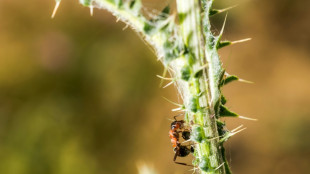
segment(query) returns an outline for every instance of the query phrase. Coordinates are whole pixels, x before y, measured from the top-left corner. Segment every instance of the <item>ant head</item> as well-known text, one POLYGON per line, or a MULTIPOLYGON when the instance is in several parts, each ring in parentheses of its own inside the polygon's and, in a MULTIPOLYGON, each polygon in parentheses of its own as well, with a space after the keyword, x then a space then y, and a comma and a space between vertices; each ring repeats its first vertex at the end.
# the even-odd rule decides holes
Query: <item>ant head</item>
POLYGON ((184 120, 179 120, 181 121, 175 121, 171 123, 171 128, 172 130, 177 129, 182 129, 184 126, 184 120))
POLYGON ((171 130, 172 130, 176 129, 176 125, 177 121, 175 121, 171 123, 171 130))

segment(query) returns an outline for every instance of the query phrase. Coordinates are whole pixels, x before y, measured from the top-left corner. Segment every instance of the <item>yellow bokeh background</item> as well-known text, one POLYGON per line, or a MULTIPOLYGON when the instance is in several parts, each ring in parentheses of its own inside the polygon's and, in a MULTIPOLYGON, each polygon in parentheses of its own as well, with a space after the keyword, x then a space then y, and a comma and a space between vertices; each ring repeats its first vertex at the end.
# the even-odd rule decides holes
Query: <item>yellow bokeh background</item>
MULTIPOLYGON (((110 14, 102 10, 95 9, 93 18, 89 14, 89 10, 81 5, 75 0, 63 0, 55 19, 50 18, 55 2, 51 0, 0 0, 0 174, 107 174, 136 173, 150 169, 163 174, 192 173, 191 168, 174 164, 172 160, 174 155, 168 135, 170 120, 177 113, 170 112, 175 106, 163 99, 162 96, 181 103, 174 87, 163 89, 158 87, 160 80, 154 75, 162 73, 163 68, 152 52, 131 29, 122 30, 126 25, 118 21, 110 14)), ((228 12, 227 23, 223 39, 235 40, 251 37, 251 42, 234 45, 220 50, 223 65, 229 73, 254 82, 254 84, 234 83, 227 85, 223 90, 228 101, 227 106, 232 110, 247 117, 258 118, 257 122, 234 119, 224 119, 231 130, 242 123, 247 129, 233 137, 226 143, 227 155, 233 172, 239 174, 285 173, 296 174, 310 173, 310 116, 310 77, 310 10, 310 1, 301 2, 288 0, 263 1, 259 0, 217 0, 215 6, 221 8, 238 4, 238 6, 228 12)), ((162 9, 169 2, 154 0, 145 1, 146 13, 152 9, 162 9)), ((225 14, 212 17, 213 32, 220 30, 225 14)), ((177 160, 190 162, 190 157, 177 160)))

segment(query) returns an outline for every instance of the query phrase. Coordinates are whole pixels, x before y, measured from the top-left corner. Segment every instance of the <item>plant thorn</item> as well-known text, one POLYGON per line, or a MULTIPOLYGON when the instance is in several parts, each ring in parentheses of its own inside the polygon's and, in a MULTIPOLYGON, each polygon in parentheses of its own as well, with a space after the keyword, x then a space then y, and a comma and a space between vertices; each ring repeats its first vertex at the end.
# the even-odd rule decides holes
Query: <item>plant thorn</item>
POLYGON ((225 27, 228 14, 227 12, 223 23, 222 28, 220 32, 219 37, 221 37, 224 31, 224 29, 225 27))
POLYGON ((156 75, 157 77, 163 80, 166 80, 171 81, 175 79, 173 78, 169 78, 158 75, 156 75))
POLYGON ((54 8, 53 12, 51 16, 52 20, 54 18, 59 7, 61 1, 56 1, 56 4, 54 8))
POLYGON ((253 38, 247 38, 246 39, 236 40, 238 41, 233 41, 232 40, 231 45, 244 42, 249 41, 253 38))
POLYGON ((238 116, 238 118, 245 119, 246 120, 257 121, 259 119, 255 119, 247 117, 242 116, 238 116))
POLYGON ((164 88, 168 87, 169 86, 174 83, 174 80, 170 82, 163 87, 164 88))
POLYGON ((207 139, 209 141, 217 139, 221 137, 222 136, 218 136, 216 137, 215 137, 207 139))
MULTIPOLYGON (((161 87, 163 84, 163 80, 165 79, 162 78, 160 77, 162 76, 157 75, 157 77, 161 78, 161 80, 160 83, 159 87, 161 87)), ((167 68, 165 66, 163 73, 162 77, 163 77, 165 77, 167 72, 167 68)))
POLYGON ((222 9, 218 10, 218 13, 221 13, 229 10, 234 8, 238 6, 239 5, 235 5, 222 9))
POLYGON ((93 9, 94 9, 93 5, 91 5, 89 6, 90 10, 90 15, 93 16, 93 9))
POLYGON ((180 107, 182 110, 182 106, 184 105, 179 104, 168 99, 164 97, 163 97, 165 100, 175 105, 180 107))
POLYGON ((128 28, 129 26, 129 24, 125 24, 127 25, 121 30, 124 30, 128 28))
POLYGON ((242 127, 244 126, 242 125, 241 125, 236 128, 230 131, 232 132, 232 133, 236 131, 242 127))
POLYGON ((216 168, 215 171, 222 167, 225 163, 224 162, 216 168))
POLYGON ((239 130, 231 133, 230 137, 237 134, 238 133, 239 133, 244 130, 246 129, 246 127, 244 128, 239 130))
POLYGON ((239 78, 238 81, 245 83, 253 84, 254 82, 242 79, 239 78))
POLYGON ((184 107, 179 107, 181 108, 177 108, 170 110, 174 112, 179 111, 186 111, 182 108, 184 107))
MULTIPOLYGON (((240 82, 246 83, 253 84, 254 82, 242 79, 238 77, 237 81, 238 80, 240 82)), ((230 74, 225 71, 225 77, 227 77, 232 76, 230 74)))

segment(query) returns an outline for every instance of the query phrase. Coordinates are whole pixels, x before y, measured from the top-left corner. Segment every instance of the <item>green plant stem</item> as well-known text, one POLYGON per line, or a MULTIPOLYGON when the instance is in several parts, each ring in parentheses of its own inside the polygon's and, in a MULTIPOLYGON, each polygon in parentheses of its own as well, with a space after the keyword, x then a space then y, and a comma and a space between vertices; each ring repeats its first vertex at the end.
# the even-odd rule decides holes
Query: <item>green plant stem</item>
MULTIPOLYGON (((191 139, 195 144, 195 159, 192 163, 204 174, 229 174, 231 173, 227 162, 225 158, 223 143, 232 135, 225 127, 224 123, 220 122, 219 118, 223 116, 232 116, 237 117, 238 115, 228 110, 224 105, 226 101, 222 95, 220 87, 225 84, 225 80, 230 78, 224 76, 224 71, 217 51, 220 46, 221 31, 220 36, 214 36, 211 31, 210 21, 209 16, 215 14, 215 10, 211 10, 213 0, 177 0, 177 11, 179 23, 175 23, 174 15, 169 15, 169 8, 165 8, 156 18, 150 19, 145 18, 141 13, 142 0, 131 0, 127 1, 117 0, 94 0, 81 3, 92 8, 92 4, 95 3, 97 7, 105 9, 109 11, 120 20, 124 22, 136 31, 153 49, 164 65, 166 70, 170 72, 176 86, 183 100, 183 106, 179 109, 185 111, 186 115, 185 120, 191 129, 191 139)), ((233 80, 238 79, 236 76, 233 80)))
MULTIPOLYGON (((193 98, 197 98, 199 95, 199 99, 197 102, 198 108, 196 112, 188 112, 195 125, 203 128, 204 132, 204 137, 218 137, 218 134, 216 126, 216 119, 214 110, 211 99, 213 99, 212 91, 214 91, 214 86, 211 82, 212 79, 207 80, 208 75, 210 76, 210 69, 213 65, 211 61, 208 60, 209 53, 205 48, 205 41, 209 38, 203 38, 201 18, 201 8, 199 0, 177 0, 177 7, 179 15, 183 40, 189 51, 188 57, 192 56, 192 58, 194 63, 187 63, 190 65, 193 72, 197 72, 207 63, 208 74, 203 68, 202 75, 198 78, 194 78, 188 83, 190 89, 192 87, 197 90, 190 90, 190 97, 184 99, 189 101, 193 98), (204 95, 200 95, 201 92, 204 95)), ((219 168, 216 172, 211 169, 215 169, 224 162, 218 148, 219 140, 220 139, 216 138, 210 141, 205 140, 197 143, 196 148, 197 154, 196 158, 200 159, 200 164, 202 160, 206 160, 208 170, 201 172, 204 173, 225 173, 225 169, 219 168)), ((186 59, 191 60, 191 57, 186 59)), ((188 105, 186 108, 190 108, 188 105)))

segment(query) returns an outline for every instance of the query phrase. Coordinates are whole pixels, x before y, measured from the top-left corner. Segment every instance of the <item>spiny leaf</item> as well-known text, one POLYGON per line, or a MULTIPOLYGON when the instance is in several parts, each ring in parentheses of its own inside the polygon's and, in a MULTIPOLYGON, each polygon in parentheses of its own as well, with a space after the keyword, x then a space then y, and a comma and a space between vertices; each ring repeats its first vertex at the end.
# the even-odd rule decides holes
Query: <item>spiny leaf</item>
POLYGON ((196 78, 200 78, 201 77, 203 73, 203 69, 200 69, 200 70, 194 73, 194 77, 196 78))
POLYGON ((251 40, 251 38, 245 38, 247 39, 243 39, 235 41, 219 41, 217 44, 217 49, 220 49, 227 46, 239 43, 241 43, 251 40))
POLYGON ((116 2, 116 4, 119 8, 123 6, 123 0, 115 0, 116 2))
POLYGON ((223 122, 219 120, 215 121, 217 122, 217 127, 220 138, 221 137, 225 134, 227 134, 225 133, 229 130, 226 129, 226 124, 223 122))
POLYGON ((167 6, 163 9, 161 15, 160 13, 160 17, 165 18, 167 18, 169 16, 170 10, 170 6, 169 5, 167 6))
POLYGON ((181 70, 181 79, 186 80, 184 81, 188 81, 190 79, 191 75, 191 70, 189 66, 185 65, 181 70))
POLYGON ((234 75, 229 75, 227 72, 226 74, 226 78, 225 78, 221 81, 220 86, 223 86, 231 82, 236 81, 247 83, 253 83, 253 82, 242 79, 241 79, 238 77, 234 75))
POLYGON ((225 95, 221 95, 221 104, 224 105, 225 105, 227 101, 225 97, 223 96, 225 95))
POLYGON ((154 32, 155 28, 155 26, 150 22, 148 21, 144 23, 144 25, 143 29, 145 33, 150 34, 154 32))
POLYGON ((258 120, 256 119, 255 119, 243 116, 240 115, 235 113, 235 112, 230 111, 228 108, 223 105, 220 105, 220 117, 233 117, 247 120, 256 121, 258 120))
POLYGON ((218 42, 216 47, 218 48, 216 49, 220 49, 226 46, 228 46, 232 44, 232 42, 230 41, 221 41, 219 42, 218 42))
POLYGON ((225 76, 225 71, 226 73, 225 69, 223 69, 220 74, 219 77, 219 81, 222 82, 225 76))
POLYGON ((199 168, 200 169, 205 172, 210 173, 214 173, 220 168, 225 164, 223 163, 219 165, 219 166, 215 168, 211 168, 209 167, 210 165, 210 159, 206 156, 205 156, 200 159, 199 168))
POLYGON ((227 18, 227 14, 226 14, 222 27, 222 28, 219 34, 216 38, 216 49, 217 47, 220 43, 222 41, 220 41, 223 34, 226 23, 227 18))
POLYGON ((87 7, 91 4, 92 0, 79 0, 82 5, 87 7))
POLYGON ((141 0, 133 0, 129 3, 129 7, 136 16, 140 14, 139 13, 141 9, 142 5, 141 0))
POLYGON ((211 9, 209 12, 209 16, 212 16, 219 13, 219 10, 215 9, 211 9))
POLYGON ((187 16, 187 14, 185 13, 178 13, 178 17, 180 25, 181 25, 187 16))
POLYGON ((193 97, 190 99, 189 106, 190 111, 194 112, 195 114, 197 111, 199 106, 198 102, 198 98, 197 97, 193 97))
POLYGON ((224 134, 220 140, 220 143, 224 143, 226 141, 231 137, 240 132, 246 129, 247 128, 242 128, 243 126, 244 125, 240 125, 240 126, 230 131, 228 131, 224 134), (242 129, 240 129, 241 127, 242 129))
POLYGON ((204 132, 202 127, 200 126, 194 126, 193 128, 192 126, 191 140, 195 141, 196 142, 201 143, 204 138, 204 132))
POLYGON ((210 168, 209 169, 210 164, 210 161, 208 157, 206 156, 204 156, 200 159, 199 164, 199 169, 205 172, 209 172, 210 168))
POLYGON ((232 75, 227 77, 222 81, 222 86, 227 84, 233 81, 236 81, 240 79, 236 76, 234 75, 232 75))
POLYGON ((237 6, 236 4, 235 6, 233 6, 223 9, 211 9, 209 12, 209 16, 211 16, 224 12, 229 10, 237 6))
POLYGON ((223 105, 220 105, 220 112, 219 113, 221 117, 236 117, 239 115, 231 111, 223 105))
MULTIPOLYGON (((114 4, 118 7, 119 7, 119 8, 123 6, 123 0, 107 0, 110 2, 114 4)), ((79 0, 82 1, 84 0, 79 0)))

